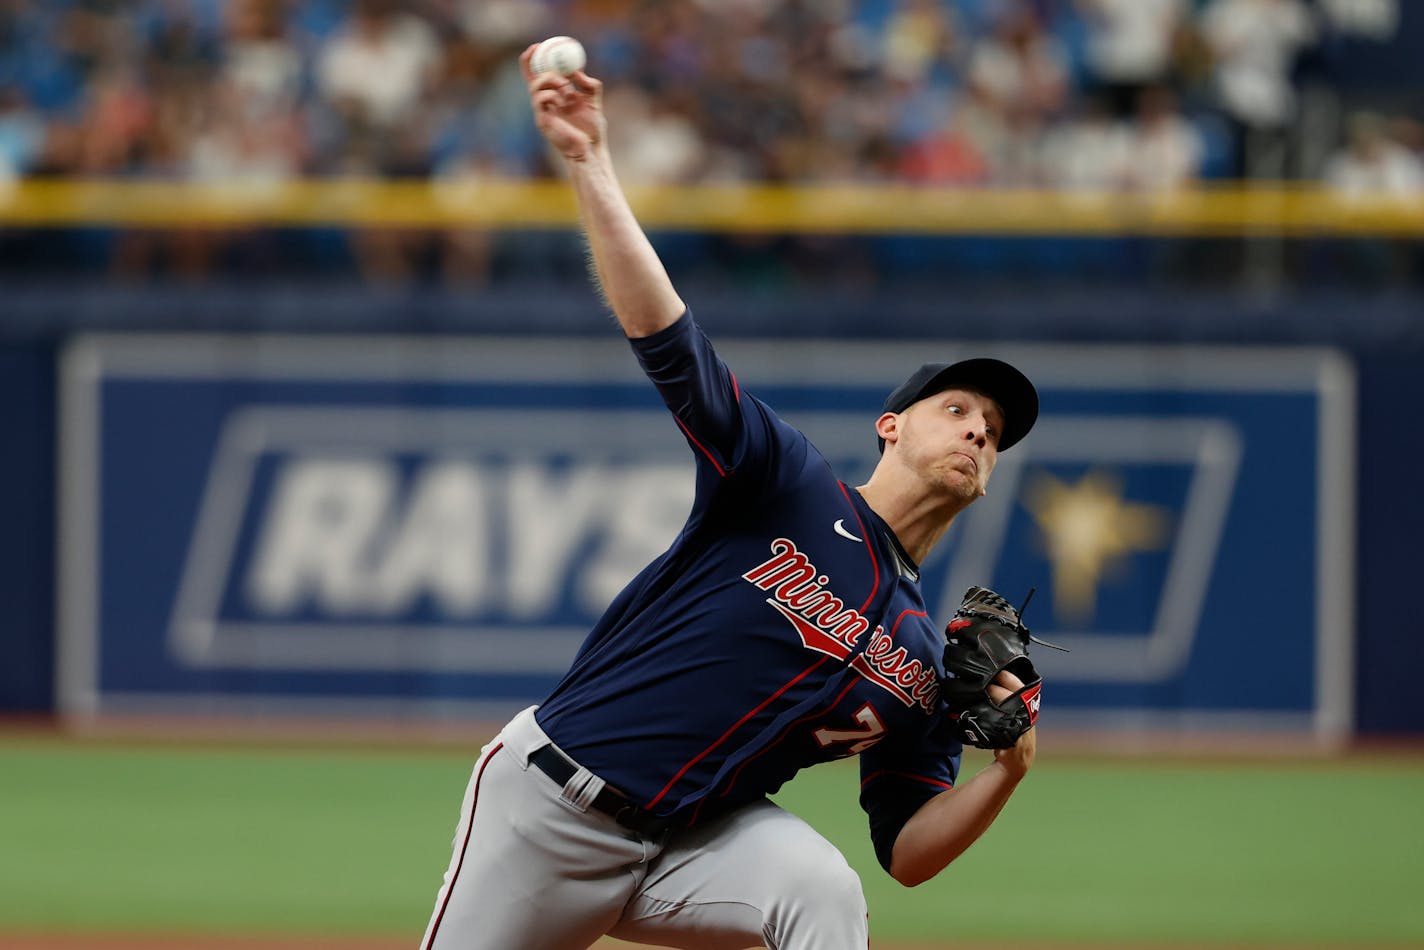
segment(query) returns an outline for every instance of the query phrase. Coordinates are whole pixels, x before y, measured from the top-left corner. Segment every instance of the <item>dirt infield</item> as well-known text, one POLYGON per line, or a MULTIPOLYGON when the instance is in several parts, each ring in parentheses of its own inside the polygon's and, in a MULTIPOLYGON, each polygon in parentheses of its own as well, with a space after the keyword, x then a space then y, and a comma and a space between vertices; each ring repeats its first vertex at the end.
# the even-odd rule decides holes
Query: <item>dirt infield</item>
MULTIPOLYGON (((0 945, 9 950, 415 950, 416 939, 346 937, 209 936, 77 935, 0 935, 0 945)), ((877 941, 875 950, 946 950, 946 945, 887 944, 877 941)), ((623 950, 635 946, 620 941, 606 940, 597 945, 599 950, 623 950)), ((1050 950, 1050 948, 996 945, 994 950, 1050 950)), ((957 945, 955 950, 976 950, 968 945, 957 945)))
MULTIPOLYGON (((10 950, 415 950, 416 941, 408 939, 345 937, 267 937, 153 935, 0 935, 0 945, 10 950)), ((876 941, 874 950, 947 950, 947 945, 888 944, 876 941)), ((1070 950, 1066 948, 995 945, 994 950, 1070 950)), ((608 940, 597 945, 599 950, 623 950, 634 945, 608 940)), ((988 950, 958 943, 954 950, 988 950)))
MULTIPOLYGON (((233 936, 209 935, 0 934, 0 946, 8 950, 416 950, 416 939, 343 936, 318 936, 286 937, 274 935, 233 936)), ((977 944, 962 942, 935 944, 891 942, 871 939, 872 950, 1022 950, 1104 950, 1104 944, 1012 943, 977 944)), ((1356 947, 1324 944, 1156 944, 1147 946, 1134 942, 1114 946, 1136 950, 1360 950, 1356 947)), ((597 950, 631 950, 635 945, 609 939, 598 943, 597 950)), ((1370 944, 1371 950, 1408 950, 1416 945, 1370 944)))
POLYGON ((0 935, 0 945, 10 950, 399 950, 412 950, 416 941, 409 939, 351 937, 313 937, 177 935, 36 934, 0 935))

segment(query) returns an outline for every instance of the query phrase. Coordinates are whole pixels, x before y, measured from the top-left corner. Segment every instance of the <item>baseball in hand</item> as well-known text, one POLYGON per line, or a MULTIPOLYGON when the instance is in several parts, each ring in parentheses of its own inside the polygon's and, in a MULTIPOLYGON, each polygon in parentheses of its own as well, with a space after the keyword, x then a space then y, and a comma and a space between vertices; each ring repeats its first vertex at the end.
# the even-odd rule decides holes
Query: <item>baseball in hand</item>
POLYGON ((538 44, 530 59, 530 69, 536 75, 547 72, 553 72, 563 76, 567 76, 582 69, 586 63, 586 54, 584 48, 578 40, 568 36, 556 36, 545 40, 538 44))

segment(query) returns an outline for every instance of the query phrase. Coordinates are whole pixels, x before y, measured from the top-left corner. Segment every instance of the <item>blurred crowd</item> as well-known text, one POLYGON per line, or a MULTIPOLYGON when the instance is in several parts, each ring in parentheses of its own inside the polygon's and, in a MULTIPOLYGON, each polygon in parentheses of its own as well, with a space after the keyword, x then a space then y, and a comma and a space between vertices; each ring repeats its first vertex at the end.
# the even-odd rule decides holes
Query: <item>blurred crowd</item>
POLYGON ((1047 186, 1151 190, 1177 188, 1205 177, 1320 178, 1351 192, 1417 193, 1424 185, 1424 127, 1409 113, 1359 113, 1332 100, 1331 121, 1307 123, 1310 58, 1335 28, 1327 0, 442 0, 0 0, 0 182, 20 176, 62 175, 279 182, 298 176, 360 175, 394 178, 539 177, 554 171, 531 119, 516 56, 528 43, 557 32, 575 35, 589 48, 590 70, 605 80, 615 158, 628 181, 894 181, 972 186, 1047 186))
POLYGON ((486 0, 0 0, 0 176, 51 174, 276 179, 299 175, 371 174, 392 177, 482 174, 522 177, 547 174, 547 158, 532 128, 515 57, 526 44, 555 32, 577 35, 589 49, 592 70, 605 79, 618 159, 636 181, 893 179, 936 183, 1141 188, 1171 188, 1201 177, 1327 176, 1355 188, 1418 189, 1424 136, 1410 116, 1363 116, 1351 124, 1347 145, 1312 169, 1290 164, 1288 142, 1301 113, 1298 66, 1331 26, 1323 8, 1296 0, 486 0))

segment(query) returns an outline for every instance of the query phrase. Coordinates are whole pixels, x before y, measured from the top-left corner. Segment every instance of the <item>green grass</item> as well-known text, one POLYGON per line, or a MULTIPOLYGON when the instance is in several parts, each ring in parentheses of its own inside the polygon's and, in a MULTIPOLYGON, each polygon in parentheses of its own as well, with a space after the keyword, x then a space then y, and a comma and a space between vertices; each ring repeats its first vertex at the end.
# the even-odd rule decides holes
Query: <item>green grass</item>
MULTIPOLYGON (((797 784, 781 799, 838 843, 863 874, 877 931, 887 936, 945 933, 966 937, 1097 942, 1330 943, 1355 947, 1375 943, 1424 943, 1424 903, 1417 894, 1424 875, 1424 767, 1319 764, 1313 767, 1113 763, 1077 765, 1041 762, 985 837, 937 879, 911 891, 887 882, 871 855, 863 830, 833 819, 818 790, 797 784)), ((965 771, 970 774, 984 763, 975 759, 965 771)))
MULTIPOLYGON (((1424 944, 1424 763, 1322 762, 1309 766, 1042 761, 984 839, 939 878, 914 890, 899 887, 875 863, 856 798, 857 775, 852 764, 821 767, 803 775, 777 798, 833 839, 862 874, 877 938, 1117 943, 1424 944)), ((448 859, 456 812, 475 750, 407 752, 101 745, 0 738, 0 929, 417 934, 423 927, 448 859)))
POLYGON ((0 838, 6 858, 0 862, 0 927, 201 931, 420 932, 439 887, 471 758, 459 755, 247 750, 203 751, 187 748, 0 745, 0 838))

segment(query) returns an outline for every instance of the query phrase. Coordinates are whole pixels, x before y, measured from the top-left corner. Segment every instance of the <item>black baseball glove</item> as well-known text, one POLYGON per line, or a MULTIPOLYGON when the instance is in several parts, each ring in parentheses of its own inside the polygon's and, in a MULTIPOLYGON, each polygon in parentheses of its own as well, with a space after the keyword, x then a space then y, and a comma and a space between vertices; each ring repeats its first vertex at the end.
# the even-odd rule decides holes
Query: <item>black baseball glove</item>
POLYGON ((946 628, 947 643, 944 655, 945 678, 941 685, 941 697, 964 742, 977 748, 1004 749, 1014 746, 1019 737, 1037 722, 1042 679, 1027 656, 1029 641, 1039 642, 1021 622, 1019 611, 994 591, 977 586, 969 588, 955 615, 946 628), (989 698, 987 687, 1005 669, 1025 684, 998 704, 989 698))

